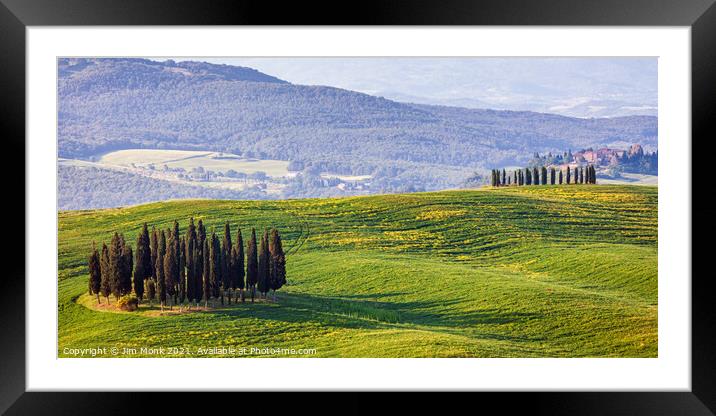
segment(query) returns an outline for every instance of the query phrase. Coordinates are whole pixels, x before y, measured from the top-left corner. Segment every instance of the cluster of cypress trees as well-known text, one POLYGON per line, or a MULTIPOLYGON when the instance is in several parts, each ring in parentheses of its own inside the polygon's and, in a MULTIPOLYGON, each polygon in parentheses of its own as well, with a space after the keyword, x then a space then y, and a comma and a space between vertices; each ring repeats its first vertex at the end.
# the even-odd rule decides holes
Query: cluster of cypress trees
POLYGON ((134 292, 140 302, 146 297, 150 303, 158 296, 162 309, 167 305, 199 304, 203 299, 206 308, 214 298, 223 305, 226 299, 230 305, 233 295, 237 301, 245 301, 245 289, 249 292, 252 303, 256 296, 256 289, 264 299, 271 290, 275 300, 275 292, 286 283, 286 261, 279 232, 275 229, 265 230, 257 247, 256 230, 252 229, 245 256, 241 230, 237 229, 236 240, 233 244, 229 223, 225 223, 223 239, 213 232, 209 236, 201 219, 196 226, 192 217, 185 235, 180 235, 178 222, 174 220, 173 229, 158 230, 153 226, 150 234, 146 222, 137 238, 136 252, 133 258, 131 246, 126 243, 123 234, 114 233, 109 247, 104 243, 100 252, 94 245, 89 258, 89 293, 96 295, 100 304, 100 294, 109 302, 109 296, 114 295, 116 299, 134 292))
POLYGON ((114 295, 118 300, 121 296, 132 293, 132 277, 133 259, 132 248, 126 243, 123 234, 115 233, 111 239, 109 247, 105 244, 102 245, 101 254, 93 244, 93 250, 89 260, 89 271, 90 275, 89 286, 90 294, 96 294, 99 302, 100 294, 109 300, 109 295, 114 295))
POLYGON ((537 167, 514 170, 509 176, 505 169, 493 169, 491 173, 491 186, 497 187, 502 186, 542 185, 568 184, 596 184, 596 171, 593 165, 589 165, 586 167, 576 167, 572 170, 568 165, 564 175, 562 169, 557 170, 553 167, 549 169, 543 166, 538 169, 537 167))

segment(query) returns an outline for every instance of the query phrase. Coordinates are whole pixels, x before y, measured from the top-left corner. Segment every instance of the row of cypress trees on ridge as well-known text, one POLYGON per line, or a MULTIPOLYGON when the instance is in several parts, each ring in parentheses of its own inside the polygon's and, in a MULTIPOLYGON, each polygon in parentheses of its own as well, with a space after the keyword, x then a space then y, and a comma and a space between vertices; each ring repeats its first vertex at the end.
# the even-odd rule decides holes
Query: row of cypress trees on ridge
POLYGON ((492 169, 491 174, 491 186, 495 187, 506 186, 538 185, 573 184, 596 184, 596 171, 593 165, 589 165, 586 167, 576 167, 572 170, 568 165, 564 175, 562 169, 557 170, 553 166, 549 170, 543 166, 539 169, 537 167, 514 170, 511 174, 507 174, 506 170, 492 169))
POLYGON ((158 230, 153 226, 150 234, 146 222, 137 238, 135 253, 122 234, 115 232, 108 246, 103 243, 100 251, 94 243, 89 259, 89 294, 96 295, 99 304, 101 295, 110 304, 109 296, 113 295, 117 300, 134 292, 138 303, 146 297, 150 304, 158 297, 162 311, 167 304, 182 306, 185 302, 198 306, 203 299, 206 308, 214 300, 219 300, 223 306, 225 297, 230 305, 234 294, 236 302, 245 300, 244 288, 248 291, 253 303, 257 292, 265 299, 271 290, 275 301, 275 292, 286 283, 286 259, 278 229, 265 230, 257 246, 256 230, 252 228, 245 255, 241 229, 237 230, 235 244, 232 240, 229 223, 225 224, 222 240, 213 231, 209 236, 201 219, 196 227, 191 217, 186 235, 180 235, 178 222, 174 220, 173 229, 158 230))

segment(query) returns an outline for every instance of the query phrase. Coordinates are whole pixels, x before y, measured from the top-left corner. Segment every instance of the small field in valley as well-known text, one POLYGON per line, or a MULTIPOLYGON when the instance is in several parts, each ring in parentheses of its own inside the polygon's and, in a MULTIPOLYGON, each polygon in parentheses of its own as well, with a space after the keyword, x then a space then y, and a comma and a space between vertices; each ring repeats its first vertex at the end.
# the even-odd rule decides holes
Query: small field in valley
MULTIPOLYGON (((135 351, 122 356, 153 356, 141 348, 177 348, 162 356, 205 357, 197 349, 210 347, 316 349, 310 357, 657 357, 657 188, 653 186, 609 185, 567 185, 563 186, 530 186, 329 199, 309 199, 274 201, 169 201, 125 208, 59 212, 58 356, 71 357, 70 349, 104 346, 135 351), (184 234, 189 217, 203 220, 208 232, 221 233, 227 220, 234 234, 238 225, 246 237, 250 229, 279 228, 287 255, 288 283, 278 293, 278 301, 248 302, 186 312, 163 314, 143 303, 137 312, 99 310, 87 294, 87 259, 93 243, 108 242, 115 231, 123 232, 133 247, 143 223, 168 229, 176 218, 184 234)), ((172 154, 174 163, 195 163, 172 154)), ((210 356, 236 356, 222 353, 210 356)))
POLYGON ((126 149, 112 152, 105 154, 99 159, 99 163, 106 165, 147 168, 151 165, 160 170, 165 165, 171 169, 183 168, 188 171, 200 167, 206 170, 225 173, 229 170, 249 174, 261 171, 272 177, 283 177, 289 174, 287 169, 289 162, 278 160, 264 160, 245 158, 229 153, 202 151, 174 150, 140 149, 126 149))
POLYGON ((599 178, 599 184, 607 184, 611 185, 624 184, 640 185, 657 186, 658 184, 658 175, 652 175, 632 173, 621 173, 621 178, 599 178))

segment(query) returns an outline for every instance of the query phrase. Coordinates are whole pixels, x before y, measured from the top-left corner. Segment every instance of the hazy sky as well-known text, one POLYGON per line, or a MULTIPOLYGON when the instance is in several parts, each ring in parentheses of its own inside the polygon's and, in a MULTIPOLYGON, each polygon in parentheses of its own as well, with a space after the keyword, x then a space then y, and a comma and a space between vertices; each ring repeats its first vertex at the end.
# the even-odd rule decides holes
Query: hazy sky
MULTIPOLYGON (((238 58, 191 58, 196 60, 250 67, 296 84, 325 85, 349 89, 400 101, 484 108, 541 111, 581 117, 641 114, 657 115, 657 58, 368 58, 238 58)), ((178 61, 189 58, 173 58, 178 61)))

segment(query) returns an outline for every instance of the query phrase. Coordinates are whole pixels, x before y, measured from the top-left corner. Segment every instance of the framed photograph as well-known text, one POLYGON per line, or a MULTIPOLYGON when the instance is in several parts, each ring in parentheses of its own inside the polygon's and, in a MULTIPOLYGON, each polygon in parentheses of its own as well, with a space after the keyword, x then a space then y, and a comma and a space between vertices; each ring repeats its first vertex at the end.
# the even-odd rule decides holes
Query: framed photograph
MULTIPOLYGON (((10 273, 3 280, 1 410, 10 414, 123 412, 133 400, 128 392, 245 392, 247 403, 261 403, 249 395, 264 391, 468 391, 507 410, 554 414, 712 414, 716 410, 713 309, 709 279, 692 272, 692 254, 709 248, 692 245, 694 165, 692 137, 703 136, 713 114, 716 10, 710 1, 639 3, 495 2, 368 3, 351 15, 316 16, 324 5, 290 6, 279 13, 254 1, 208 7, 188 2, 85 3, 1 0, 3 133, 11 155, 8 174, 25 176, 24 190, 6 193, 10 199, 25 194, 25 210, 9 218, 7 235, 25 235, 24 262, 9 254, 10 273)), ((361 399, 340 399, 352 411, 369 410, 361 399)), ((149 400, 143 411, 165 410, 167 400, 149 400)))

